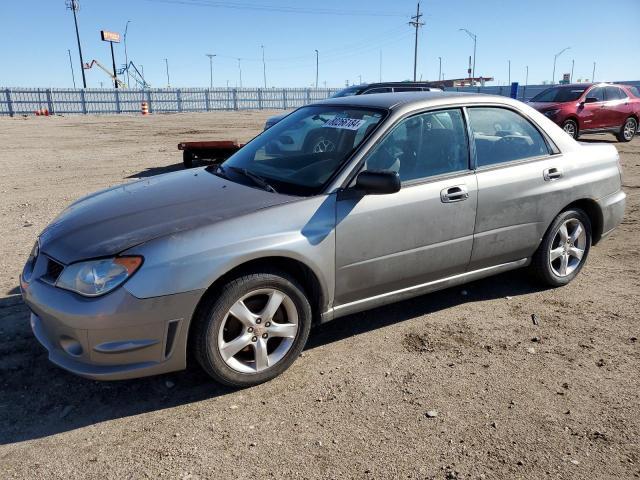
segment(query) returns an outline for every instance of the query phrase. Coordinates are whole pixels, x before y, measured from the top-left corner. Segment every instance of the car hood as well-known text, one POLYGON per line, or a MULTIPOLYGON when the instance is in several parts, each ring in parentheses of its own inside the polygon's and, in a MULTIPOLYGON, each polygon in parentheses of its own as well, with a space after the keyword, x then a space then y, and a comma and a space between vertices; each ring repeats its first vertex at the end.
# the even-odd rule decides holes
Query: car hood
POLYGON ((296 200, 297 197, 277 194, 231 182, 215 175, 204 169, 193 169, 161 175, 118 186, 92 194, 72 204, 57 217, 42 233, 39 238, 41 251, 65 264, 86 259, 114 255, 134 246, 156 238, 207 225, 264 208, 296 200))
POLYGON ((537 110, 543 112, 552 109, 557 109, 562 107, 572 102, 528 102, 528 105, 537 110))

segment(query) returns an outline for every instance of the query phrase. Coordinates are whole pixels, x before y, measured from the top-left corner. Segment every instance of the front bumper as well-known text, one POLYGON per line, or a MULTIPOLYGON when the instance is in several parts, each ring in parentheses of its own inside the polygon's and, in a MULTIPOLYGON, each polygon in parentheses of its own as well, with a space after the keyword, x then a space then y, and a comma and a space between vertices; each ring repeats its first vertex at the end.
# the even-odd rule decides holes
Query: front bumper
POLYGON ((62 368, 80 376, 98 380, 119 380, 146 376, 184 369, 186 365, 186 346, 188 327, 195 308, 203 292, 197 291, 139 300, 121 287, 103 297, 87 298, 55 287, 39 280, 35 280, 30 283, 21 282, 23 299, 31 311, 31 326, 35 336, 48 351, 50 361, 62 368))

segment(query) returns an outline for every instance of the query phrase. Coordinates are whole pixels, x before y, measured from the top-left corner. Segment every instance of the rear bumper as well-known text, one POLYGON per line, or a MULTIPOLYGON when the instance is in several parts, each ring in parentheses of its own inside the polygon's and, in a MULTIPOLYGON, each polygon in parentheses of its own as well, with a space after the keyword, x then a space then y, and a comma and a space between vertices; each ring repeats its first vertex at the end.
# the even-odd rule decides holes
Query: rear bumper
POLYGON ((610 234, 615 228, 619 226, 623 219, 626 203, 626 194, 621 190, 613 194, 598 200, 598 203, 602 212, 603 218, 603 225, 601 238, 603 238, 610 234))
POLYGON ((116 380, 134 378, 184 369, 186 365, 186 345, 189 322, 201 295, 200 291, 147 299, 137 299, 122 287, 102 297, 86 298, 36 280, 29 284, 23 284, 23 298, 31 310, 31 327, 38 341, 47 349, 50 361, 60 367, 80 376, 98 380, 116 380))

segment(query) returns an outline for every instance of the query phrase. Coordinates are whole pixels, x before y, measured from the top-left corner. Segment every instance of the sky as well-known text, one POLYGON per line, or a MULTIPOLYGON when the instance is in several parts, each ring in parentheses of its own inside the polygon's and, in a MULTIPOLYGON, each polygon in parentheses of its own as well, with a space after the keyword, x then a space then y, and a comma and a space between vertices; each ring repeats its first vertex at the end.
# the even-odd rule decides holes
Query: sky
MULTIPOLYGON (((284 0, 79 0, 78 20, 85 63, 95 59, 107 66, 111 65, 109 44, 100 40, 100 29, 123 33, 128 20, 127 49, 128 59, 144 69, 145 78, 152 87, 167 87, 165 57, 168 63, 171 87, 207 87, 211 81, 208 53, 215 54, 213 61, 213 85, 239 87, 241 70, 243 87, 264 87, 261 45, 264 45, 267 87, 309 87, 315 85, 317 48, 319 86, 342 87, 347 83, 412 80, 415 30, 407 24, 416 10, 416 0, 326 0, 319 2, 284 0)), ((469 57, 473 52, 473 40, 459 28, 465 28, 477 35, 476 75, 495 77, 494 85, 508 84, 511 60, 510 80, 525 83, 527 65, 529 85, 552 80, 554 55, 569 46, 557 59, 556 79, 570 72, 574 61, 574 79, 590 79, 596 61, 596 81, 640 80, 640 50, 636 39, 640 23, 640 0, 583 0, 576 2, 553 0, 422 0, 423 26, 419 31, 417 79, 437 80, 441 59, 444 78, 465 78, 469 57)), ((76 84, 82 86, 72 12, 65 7, 65 0, 0 0, 0 15, 4 40, 0 49, 0 87, 73 87, 68 48, 71 52, 76 84)), ((109 86, 109 77, 97 68, 86 71, 88 87, 109 86)), ((114 44, 117 66, 125 63, 124 43, 114 44)))

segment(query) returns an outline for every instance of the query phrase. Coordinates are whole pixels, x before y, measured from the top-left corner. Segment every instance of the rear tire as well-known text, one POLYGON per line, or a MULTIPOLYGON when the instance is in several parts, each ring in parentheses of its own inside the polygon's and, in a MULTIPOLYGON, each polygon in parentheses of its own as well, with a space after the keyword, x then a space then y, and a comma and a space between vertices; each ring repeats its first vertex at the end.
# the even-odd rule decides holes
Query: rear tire
POLYGON ((183 162, 185 169, 189 169, 194 167, 193 162, 194 158, 192 152, 188 151, 189 150, 184 150, 183 153, 183 162))
POLYGON ((552 223, 545 235, 537 251, 533 256, 530 268, 532 274, 542 284, 553 287, 565 286, 575 278, 586 262, 592 241, 592 228, 590 220, 584 211, 577 209, 570 209, 560 213, 552 223))
POLYGON ((629 116, 625 121, 620 130, 616 135, 618 141, 623 142, 630 142, 634 137, 637 131, 638 124, 635 118, 629 116))
POLYGON ((202 368, 216 381, 234 387, 249 387, 268 381, 284 372, 298 357, 306 344, 312 321, 312 310, 303 288, 287 273, 276 271, 264 271, 244 275, 230 281, 208 297, 200 307, 194 319, 193 344, 195 356, 202 368))
POLYGON ((563 130, 573 138, 577 140, 579 136, 579 130, 577 122, 575 120, 569 119, 564 122, 562 126, 563 130))

